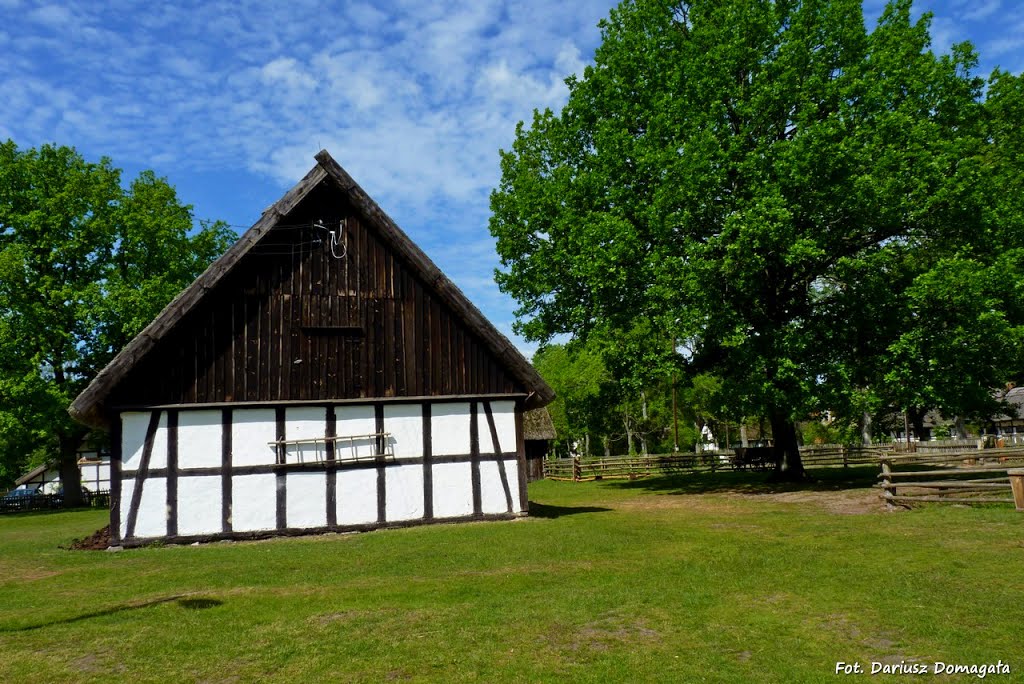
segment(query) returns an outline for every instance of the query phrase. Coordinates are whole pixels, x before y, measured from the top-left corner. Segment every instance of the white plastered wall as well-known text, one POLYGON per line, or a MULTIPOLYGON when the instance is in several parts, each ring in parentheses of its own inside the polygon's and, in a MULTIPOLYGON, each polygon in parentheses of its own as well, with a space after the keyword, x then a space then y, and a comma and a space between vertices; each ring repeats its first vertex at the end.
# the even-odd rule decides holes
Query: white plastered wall
POLYGON ((419 464, 388 467, 386 471, 386 518, 389 522, 411 520, 422 518, 424 514, 423 466, 419 464))
MULTIPOLYGON (((140 538, 161 537, 167 534, 166 478, 160 477, 154 477, 144 480, 133 536, 140 538)), ((122 535, 127 534, 127 527, 130 505, 133 498, 135 483, 135 479, 124 479, 122 483, 122 494, 120 512, 121 516, 120 527, 122 535)))
MULTIPOLYGON (((511 401, 497 401, 490 404, 491 410, 500 448, 505 453, 516 453, 517 449, 515 421, 515 403, 511 401)), ((482 453, 494 453, 490 431, 487 424, 486 415, 482 409, 478 413, 478 418, 480 422, 479 430, 482 453)))
POLYGON ((433 463, 432 470, 433 511, 434 518, 459 517, 473 514, 472 471, 471 463, 433 463))
POLYGON ((376 433, 375 408, 371 405, 342 405, 335 408, 336 424, 336 436, 339 438, 336 443, 336 458, 341 461, 373 458, 376 453, 376 439, 363 437, 356 440, 343 439, 350 436, 367 435, 376 433))
MULTIPOLYGON (((290 408, 286 409, 285 437, 286 441, 315 439, 324 440, 326 431, 326 408, 321 407, 304 407, 290 408)), ((286 463, 306 463, 322 461, 326 461, 326 445, 324 441, 293 445, 288 446, 286 452, 286 463)))
POLYGON ((276 478, 274 474, 255 474, 251 475, 237 475, 232 477, 232 496, 231 517, 232 529, 236 532, 248 532, 272 530, 276 528, 276 478))
POLYGON ((294 472, 286 474, 286 525, 290 528, 316 528, 326 526, 326 474, 322 472, 294 472))
POLYGON ((222 531, 221 519, 222 515, 222 481, 219 475, 199 476, 179 477, 177 484, 177 498, 178 534, 183 536, 216 534, 222 531))
MULTIPOLYGON (((151 414, 147 412, 127 412, 121 414, 122 420, 122 448, 123 470, 137 470, 141 464, 145 441, 151 414)), ((152 451, 149 464, 149 469, 161 469, 167 467, 167 412, 161 412, 157 430, 154 436, 152 451)))
POLYGON ((276 440, 276 413, 274 409, 234 409, 232 413, 232 462, 233 466, 256 465, 267 465, 275 462, 276 454, 274 447, 267 443, 276 440))
MULTIPOLYGON (((482 512, 486 514, 493 514, 510 512, 508 502, 505 495, 505 489, 502 483, 499 463, 494 461, 485 461, 480 463, 481 494, 482 512)), ((518 469, 516 460, 507 459, 502 461, 509 490, 509 496, 511 500, 511 511, 519 511, 518 469)))
POLYGON ((222 412, 215 410, 203 410, 199 411, 181 411, 178 415, 178 467, 183 468, 216 467, 221 466, 222 452, 222 412))
POLYGON ((355 469, 338 471, 336 483, 337 523, 343 525, 370 524, 377 521, 377 470, 372 468, 355 469))
POLYGON ((432 452, 433 456, 452 455, 465 455, 470 453, 470 403, 452 403, 432 404, 431 409, 431 428, 432 452))
POLYGON ((423 408, 421 404, 398 404, 396 405, 385 405, 383 410, 384 418, 384 431, 390 434, 389 444, 393 453, 396 458, 411 457, 423 457, 423 408))
MULTIPOLYGON (((473 515, 472 467, 470 463, 470 402, 431 403, 432 507, 435 520, 473 515), (467 462, 435 462, 452 455, 467 462)), ((277 528, 277 481, 274 473, 232 475, 231 528, 235 533, 271 531, 277 528)), ((221 476, 180 475, 177 484, 178 534, 183 536, 217 534, 222 530, 221 476)), ((180 468, 218 468, 222 462, 221 410, 181 410, 178 414, 178 463, 180 468)), ((231 460, 234 467, 273 465, 276 451, 268 442, 276 440, 276 413, 275 409, 232 409, 231 460)), ((336 471, 336 517, 338 526, 378 523, 377 467, 341 468, 336 471)), ((322 472, 291 472, 286 475, 285 517, 288 528, 321 528, 327 525, 327 475, 322 472)), ((425 514, 423 464, 400 465, 390 463, 384 467, 386 521, 397 522, 420 519, 425 514)), ((423 454, 423 406, 419 404, 385 404, 383 429, 392 435, 389 445, 395 458, 421 458, 423 454)), ((125 475, 121 495, 121 532, 124 536, 134 483, 131 471, 139 469, 150 413, 130 412, 122 414, 122 449, 125 475)), ((501 451, 511 456, 502 460, 514 512, 520 508, 514 401, 498 401, 490 404, 501 451)), ((134 536, 139 538, 164 536, 167 532, 166 478, 150 477, 145 483, 134 536)), ((286 411, 286 438, 324 437, 327 411, 323 406, 289 407, 286 411)), ((502 514, 509 508, 497 461, 480 459, 481 509, 484 514, 502 514)), ((339 405, 335 407, 337 436, 365 435, 377 432, 374 405, 339 405)), ((375 456, 375 440, 369 439, 350 444, 340 440, 336 452, 340 461, 369 460, 375 456)), ((162 469, 167 467, 167 416, 163 411, 154 438, 150 469, 162 469)), ((478 404, 476 428, 482 457, 494 453, 494 445, 482 402, 478 404)))

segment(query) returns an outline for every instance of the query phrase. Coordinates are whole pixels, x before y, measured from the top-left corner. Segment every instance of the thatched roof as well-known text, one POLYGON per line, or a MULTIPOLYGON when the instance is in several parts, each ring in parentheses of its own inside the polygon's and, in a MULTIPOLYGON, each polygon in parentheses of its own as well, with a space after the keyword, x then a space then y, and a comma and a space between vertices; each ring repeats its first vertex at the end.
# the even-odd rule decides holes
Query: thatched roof
POLYGON ((524 412, 524 438, 527 440, 551 440, 556 438, 556 432, 550 415, 547 408, 538 408, 524 412))
POLYGON ((189 286, 183 291, 99 373, 68 409, 73 418, 91 426, 105 428, 109 417, 105 400, 126 376, 186 314, 194 308, 242 259, 247 253, 322 181, 333 182, 341 189, 349 202, 384 241, 437 295, 483 342, 485 346, 530 393, 526 401, 528 409, 544 406, 554 398, 554 393, 532 366, 501 332, 496 329, 454 284, 324 149, 315 156, 317 163, 305 177, 262 215, 232 246, 189 286))

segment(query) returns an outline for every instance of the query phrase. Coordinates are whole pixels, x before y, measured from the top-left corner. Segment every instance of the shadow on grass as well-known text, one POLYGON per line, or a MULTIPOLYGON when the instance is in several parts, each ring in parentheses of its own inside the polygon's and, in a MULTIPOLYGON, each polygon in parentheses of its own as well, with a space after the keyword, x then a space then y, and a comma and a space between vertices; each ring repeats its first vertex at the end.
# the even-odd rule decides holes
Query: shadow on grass
POLYGON ((211 608, 224 604, 220 600, 208 598, 186 598, 187 595, 176 595, 139 603, 135 603, 117 606, 72 617, 36 624, 17 627, 0 627, 0 633, 32 631, 52 626, 76 623, 92 619, 126 612, 154 607, 163 604, 175 602, 182 608, 188 610, 198 610, 211 608))
POLYGON ((605 507, 585 506, 572 507, 566 506, 558 506, 538 503, 534 501, 529 501, 529 517, 548 519, 554 519, 570 515, 585 513, 606 512, 613 510, 605 507))
POLYGON ((803 491, 833 491, 870 488, 877 482, 878 468, 872 465, 843 468, 818 468, 808 470, 806 480, 798 482, 775 481, 769 472, 728 471, 710 472, 687 472, 630 480, 609 481, 603 485, 624 490, 645 491, 666 494, 742 493, 747 494, 770 494, 803 491))

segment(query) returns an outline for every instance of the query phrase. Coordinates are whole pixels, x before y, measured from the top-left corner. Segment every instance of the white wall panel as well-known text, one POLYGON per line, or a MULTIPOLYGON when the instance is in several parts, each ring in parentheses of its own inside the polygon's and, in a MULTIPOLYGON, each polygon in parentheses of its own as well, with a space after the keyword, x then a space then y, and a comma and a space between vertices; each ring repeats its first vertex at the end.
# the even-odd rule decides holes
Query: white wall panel
POLYGON ((232 411, 232 461, 234 466, 247 465, 266 465, 275 463, 276 455, 274 447, 268 444, 276 439, 276 414, 274 409, 237 409, 232 411))
POLYGON ((386 469, 386 518, 389 522, 422 518, 424 513, 423 480, 423 465, 417 464, 402 466, 391 466, 386 469))
POLYGON ((432 465, 433 507, 434 518, 456 517, 473 514, 472 479, 471 463, 441 463, 432 465))
POLYGON ((206 410, 202 411, 180 411, 178 415, 178 464, 180 468, 209 467, 220 467, 222 458, 222 412, 217 410, 206 410))
POLYGON ((339 525, 373 523, 377 521, 377 472, 374 467, 364 469, 342 470, 337 471, 336 482, 337 520, 339 525))
POLYGON ((509 484, 510 492, 512 500, 512 508, 513 512, 521 512, 520 503, 520 492, 519 483, 518 462, 514 459, 509 459, 504 462, 509 484))
POLYGON ((432 454, 437 456, 444 455, 459 455, 470 454, 470 403, 439 403, 431 405, 431 420, 432 454))
POLYGON ((272 530, 276 528, 276 477, 272 474, 258 474, 254 475, 234 476, 232 480, 232 508, 231 513, 232 529, 237 532, 272 530))
MULTIPOLYGON (((336 407, 336 435, 340 438, 347 436, 372 434, 376 432, 375 408, 371 405, 342 405, 336 407)), ((372 438, 362 438, 354 441, 339 439, 336 446, 336 457, 340 460, 349 460, 373 458, 376 452, 376 440, 372 438)))
MULTIPOLYGON (((500 447, 503 453, 515 453, 517 449, 515 422, 515 401, 496 401, 490 403, 491 409, 500 447)), ((482 453, 494 453, 489 428, 486 423, 486 415, 481 408, 479 414, 483 421, 480 431, 481 447, 482 453)))
MULTIPOLYGON (((135 470, 140 467, 150 416, 150 412, 126 412, 121 414, 122 420, 122 454, 124 470, 135 470)), ((167 463, 166 412, 161 412, 158 428, 154 438, 153 447, 149 465, 150 468, 166 468, 167 463)))
MULTIPOLYGON (((326 430, 326 407, 294 407, 286 409, 286 423, 285 430, 286 440, 307 439, 318 438, 322 440, 325 436, 326 430)), ((286 455, 286 463, 304 463, 322 461, 326 460, 326 445, 322 441, 314 444, 289 445, 286 455)))
MULTIPOLYGON (((508 508, 503 486, 501 481, 498 463, 493 461, 485 461, 480 463, 482 513, 508 513, 508 508)), ((511 494, 513 477, 517 477, 517 473, 509 471, 506 464, 506 477, 508 481, 511 494)), ((512 499, 513 510, 518 509, 518 500, 512 499)))
POLYGON ((384 405, 384 431, 391 433, 390 446, 396 458, 409 457, 421 457, 423 453, 423 424, 422 415, 423 407, 419 404, 384 405))
MULTIPOLYGON (((137 538, 167 536, 166 478, 147 478, 144 484, 133 536, 137 538)), ((127 525, 128 515, 133 495, 135 481, 133 477, 122 481, 121 514, 121 534, 123 538, 128 534, 127 525)))
POLYGON ((190 476, 179 478, 177 484, 178 498, 177 503, 178 535, 200 535, 221 533, 222 529, 221 521, 222 511, 222 481, 220 476, 190 476))
POLYGON ((302 472, 300 473, 288 473, 286 477, 286 525, 290 528, 310 528, 326 526, 326 474, 321 472, 302 472))

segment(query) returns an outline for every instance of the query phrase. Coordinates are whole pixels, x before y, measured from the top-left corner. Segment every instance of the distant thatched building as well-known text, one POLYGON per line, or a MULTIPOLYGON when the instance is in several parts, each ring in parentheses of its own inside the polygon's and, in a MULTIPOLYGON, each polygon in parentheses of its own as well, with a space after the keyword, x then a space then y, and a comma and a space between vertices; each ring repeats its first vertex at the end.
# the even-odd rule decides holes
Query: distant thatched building
POLYGON ((550 414, 545 407, 524 412, 524 426, 525 448, 527 463, 527 477, 528 481, 543 479, 543 461, 546 457, 550 449, 551 443, 556 437, 556 432, 550 414))

